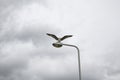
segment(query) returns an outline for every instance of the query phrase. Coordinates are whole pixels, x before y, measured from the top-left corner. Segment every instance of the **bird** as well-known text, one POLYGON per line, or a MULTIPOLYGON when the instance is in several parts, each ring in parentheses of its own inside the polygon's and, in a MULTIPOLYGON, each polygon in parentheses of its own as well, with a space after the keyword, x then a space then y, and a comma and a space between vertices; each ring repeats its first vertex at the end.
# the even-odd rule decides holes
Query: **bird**
POLYGON ((71 35, 66 35, 61 38, 58 38, 56 35, 52 34, 46 33, 47 35, 52 37, 53 38, 59 42, 57 43, 59 43, 65 39, 73 36, 71 35))

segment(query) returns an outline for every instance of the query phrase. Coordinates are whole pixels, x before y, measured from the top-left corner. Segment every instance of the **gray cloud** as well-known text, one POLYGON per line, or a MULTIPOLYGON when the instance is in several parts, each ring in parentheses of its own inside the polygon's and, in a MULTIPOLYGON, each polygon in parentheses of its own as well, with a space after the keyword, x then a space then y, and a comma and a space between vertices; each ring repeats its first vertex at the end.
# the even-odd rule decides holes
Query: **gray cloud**
MULTIPOLYGON (((12 11, 7 18, 5 22, 2 22, 3 25, 1 26, 0 43, 0 58, 1 56, 0 63, 0 79, 5 80, 27 80, 25 79, 32 80, 37 80, 39 79, 44 80, 45 77, 47 79, 47 75, 43 74, 45 75, 41 74, 44 72, 42 69, 44 69, 44 67, 40 69, 43 71, 40 72, 35 70, 32 71, 31 67, 29 66, 29 61, 37 57, 32 57, 35 56, 37 55, 35 54, 42 54, 37 56, 39 56, 39 58, 43 57, 41 55, 45 52, 41 52, 44 51, 41 49, 40 50, 38 49, 43 47, 46 43, 44 42, 48 42, 46 35, 46 32, 55 32, 56 34, 56 29, 52 29, 50 25, 46 24, 46 21, 45 24, 43 24, 41 22, 34 25, 35 20, 33 23, 28 23, 26 22, 28 17, 26 17, 25 16, 24 21, 21 21, 20 17, 21 17, 18 11, 25 10, 21 8, 14 8, 16 9, 12 9, 12 11), (38 45, 39 44, 38 48, 34 45, 38 45), (41 47, 39 47, 40 45, 41 47), (28 68, 30 67, 30 69, 28 68), (17 10, 18 9, 20 10, 17 10)), ((52 72, 49 67, 50 72, 48 75, 48 78, 50 78, 52 79, 53 75, 51 78, 50 74, 52 72)), ((35 7, 39 8, 39 7, 38 3, 35 7)), ((46 55, 48 54, 44 54, 43 59, 46 55)), ((27 7, 26 5, 24 6, 23 4, 23 7, 27 7)), ((41 63, 42 63, 45 61, 43 60, 41 63)), ((29 9, 29 5, 28 3, 28 7, 29 9)), ((40 17, 42 16, 44 15, 40 15, 40 17)), ((44 9, 44 6, 43 8, 40 9, 44 9)), ((54 62, 53 65, 51 66, 54 66, 54 62)), ((50 65, 49 63, 48 67, 50 65)), ((34 65, 33 62, 32 64, 34 65)), ((35 67, 37 66, 32 66, 35 67)), ((57 76, 56 79, 58 78, 57 76)), ((8 4, 7 6, 9 6, 8 4)), ((24 15, 26 16, 26 14, 24 15)), ((5 16, 4 18, 6 18, 5 16)), ((45 64, 44 66, 46 66, 45 64)), ((34 7, 34 4, 33 5, 34 7)), ((37 16, 36 17, 37 19, 37 16)), ((48 60, 49 62, 49 59, 48 60)), ((46 72, 47 74, 47 71, 46 72)), ((64 76, 63 77, 64 79, 64 76)))
POLYGON ((82 75, 82 80, 120 80, 119 74, 120 74, 119 54, 120 50, 119 41, 119 13, 118 6, 119 1, 110 1, 110 3, 107 1, 102 1, 104 0, 93 2, 95 1, 80 1, 76 0, 56 1, 31 0, 19 0, 21 1, 13 0, 0 0, 0 28, 0 80, 78 80, 77 56, 75 53, 75 49, 73 48, 64 47, 60 49, 55 48, 51 45, 55 40, 46 36, 46 32, 53 33, 57 34, 59 36, 71 33, 77 35, 71 39, 74 40, 65 40, 66 44, 67 43, 75 44, 80 46, 81 53, 82 75))
MULTIPOLYGON (((40 6, 40 4, 38 3, 34 3, 36 4, 32 3, 34 4, 23 5, 23 8, 17 8, 11 11, 14 11, 10 14, 9 15, 9 16, 6 21, 7 22, 3 22, 3 24, 1 28, 0 41, 3 42, 18 40, 23 41, 27 41, 31 40, 36 44, 41 43, 46 40, 46 32, 55 32, 56 30, 60 31, 57 28, 55 29, 50 26, 55 26, 53 25, 49 25, 46 21, 46 20, 51 18, 52 16, 48 18, 48 15, 50 14, 47 13, 45 16, 46 17, 43 17, 42 16, 43 15, 38 15, 39 13, 41 14, 45 13, 47 11, 48 12, 49 12, 49 10, 44 6, 40 6), (31 15, 28 15, 29 17, 30 18, 26 17, 28 13, 31 14, 29 13, 32 9, 33 11, 35 6, 35 8, 37 8, 35 11, 38 9, 38 10, 40 11, 38 11, 36 12, 39 12, 32 15, 35 17, 31 17, 31 15), (43 10, 45 9, 46 11, 44 12, 41 13, 41 12, 41 8, 43 10), (30 23, 27 23, 30 21, 28 20, 34 20, 30 23), (20 12, 24 15, 22 15, 18 12, 20 12), (43 18, 45 18, 46 19, 42 21, 43 18), (36 21, 38 19, 41 21, 36 21), (40 20, 41 16, 42 17, 42 20, 41 18, 40 20), (39 10, 39 7, 40 9, 40 10, 39 10), (22 17, 24 18, 21 18, 22 17)), ((52 14, 51 11, 50 13, 52 14)))
POLYGON ((105 59, 106 64, 105 69, 106 67, 106 75, 107 79, 111 79, 112 80, 112 78, 115 79, 113 78, 118 79, 120 78, 118 76, 120 75, 120 71, 119 66, 120 68, 119 59, 120 53, 119 55, 120 49, 119 51, 120 43, 118 38, 117 40, 114 41, 116 42, 111 43, 108 50, 107 48, 106 51, 107 53, 105 59))

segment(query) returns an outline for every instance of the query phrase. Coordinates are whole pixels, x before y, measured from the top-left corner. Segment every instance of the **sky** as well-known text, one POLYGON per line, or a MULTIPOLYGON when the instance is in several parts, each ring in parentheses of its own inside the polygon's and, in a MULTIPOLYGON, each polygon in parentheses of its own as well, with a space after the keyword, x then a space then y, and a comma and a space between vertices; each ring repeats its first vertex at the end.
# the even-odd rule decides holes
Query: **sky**
POLYGON ((120 56, 120 26, 120 8, 120 0, 0 0, 0 80, 78 80, 78 71, 77 56, 77 52, 75 48, 64 46, 60 48, 56 48, 52 46, 52 43, 56 42, 54 39, 46 35, 46 33, 51 33, 61 37, 65 35, 72 35, 74 36, 63 41, 63 43, 71 44, 78 46, 80 50, 81 66, 81 70, 82 80, 120 80, 120 62, 119 64, 120 56))

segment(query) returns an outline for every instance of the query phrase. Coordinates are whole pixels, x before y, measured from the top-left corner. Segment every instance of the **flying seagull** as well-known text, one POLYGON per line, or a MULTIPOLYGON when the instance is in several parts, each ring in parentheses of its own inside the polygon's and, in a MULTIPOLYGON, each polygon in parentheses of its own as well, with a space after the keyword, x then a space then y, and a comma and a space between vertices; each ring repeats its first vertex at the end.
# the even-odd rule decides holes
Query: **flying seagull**
POLYGON ((47 33, 47 35, 52 37, 59 42, 60 42, 65 39, 73 36, 71 35, 66 35, 61 38, 58 38, 56 35, 47 33))

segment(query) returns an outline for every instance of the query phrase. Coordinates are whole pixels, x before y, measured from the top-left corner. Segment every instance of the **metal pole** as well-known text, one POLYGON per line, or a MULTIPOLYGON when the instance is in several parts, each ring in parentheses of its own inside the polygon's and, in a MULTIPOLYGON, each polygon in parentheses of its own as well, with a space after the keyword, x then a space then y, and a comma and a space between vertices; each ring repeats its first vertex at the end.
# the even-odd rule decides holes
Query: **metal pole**
POLYGON ((80 51, 78 47, 74 45, 66 44, 60 43, 65 46, 75 47, 77 49, 78 55, 78 62, 79 74, 79 80, 81 80, 81 71, 80 58, 80 51))

